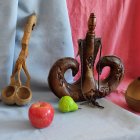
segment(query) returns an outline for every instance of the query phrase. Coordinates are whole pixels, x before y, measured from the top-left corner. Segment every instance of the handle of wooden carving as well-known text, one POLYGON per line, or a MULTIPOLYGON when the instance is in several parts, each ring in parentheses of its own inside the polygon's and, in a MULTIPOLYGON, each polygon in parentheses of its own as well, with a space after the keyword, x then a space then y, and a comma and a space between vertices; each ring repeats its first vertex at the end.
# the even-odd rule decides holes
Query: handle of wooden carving
POLYGON ((33 29, 36 24, 37 18, 36 14, 34 14, 36 13, 32 14, 29 18, 24 30, 24 34, 22 40, 22 45, 28 46, 26 45, 28 45, 31 34, 31 33, 33 29))

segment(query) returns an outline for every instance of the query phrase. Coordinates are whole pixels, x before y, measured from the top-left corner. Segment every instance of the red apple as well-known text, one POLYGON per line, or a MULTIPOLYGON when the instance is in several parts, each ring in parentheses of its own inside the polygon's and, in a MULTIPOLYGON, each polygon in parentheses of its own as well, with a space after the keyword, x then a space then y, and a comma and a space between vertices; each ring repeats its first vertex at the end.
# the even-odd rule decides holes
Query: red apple
POLYGON ((30 107, 28 111, 28 113, 29 119, 32 125, 33 126, 37 128, 44 128, 50 125, 54 117, 54 110, 51 104, 46 102, 40 102, 42 101, 34 103, 30 106, 30 107))

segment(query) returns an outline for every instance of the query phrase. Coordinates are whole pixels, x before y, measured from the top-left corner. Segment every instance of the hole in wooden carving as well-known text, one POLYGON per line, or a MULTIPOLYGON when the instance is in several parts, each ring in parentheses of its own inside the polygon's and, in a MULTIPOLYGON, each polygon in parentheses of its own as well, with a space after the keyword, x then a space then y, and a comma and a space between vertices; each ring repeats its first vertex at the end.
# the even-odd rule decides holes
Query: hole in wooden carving
POLYGON ((109 76, 110 72, 110 68, 111 67, 108 66, 104 67, 100 76, 100 79, 104 80, 105 79, 109 76))
MULTIPOLYGON (((109 66, 105 66, 102 71, 100 76, 100 80, 104 80, 105 79, 109 76, 110 72, 110 70, 111 70, 109 66)), ((98 75, 96 71, 95 73, 95 79, 97 80, 98 79, 98 75)))

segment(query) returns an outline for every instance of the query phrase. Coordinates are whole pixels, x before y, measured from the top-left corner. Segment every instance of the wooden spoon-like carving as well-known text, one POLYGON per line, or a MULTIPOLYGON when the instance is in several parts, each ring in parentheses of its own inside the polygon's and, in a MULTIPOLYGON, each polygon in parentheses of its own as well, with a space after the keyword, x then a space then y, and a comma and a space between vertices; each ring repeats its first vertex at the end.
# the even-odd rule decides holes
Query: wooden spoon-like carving
POLYGON ((26 64, 26 59, 28 55, 28 47, 29 41, 31 34, 31 33, 33 29, 36 24, 36 14, 32 14, 29 18, 24 30, 24 34, 22 40, 22 48, 18 58, 16 62, 15 67, 11 76, 11 80, 10 85, 3 89, 1 97, 2 97, 2 101, 7 104, 11 105, 16 103, 18 105, 24 105, 28 103, 31 99, 32 98, 32 94, 30 88, 30 76, 27 69, 26 64), (20 75, 21 69, 23 69, 27 77, 26 86, 22 86, 21 80, 20 79, 20 75), (16 78, 16 73, 17 75, 17 81, 16 78))
POLYGON ((65 72, 69 69, 73 70, 72 71, 73 76, 75 76, 79 70, 79 65, 77 61, 73 58, 68 57, 60 59, 54 64, 50 70, 48 78, 48 82, 51 89, 57 97, 61 98, 63 96, 68 95, 72 97, 75 101, 80 101, 87 100, 91 102, 93 104, 100 107, 100 106, 95 100, 99 98, 105 97, 107 95, 112 91, 116 89, 123 77, 124 72, 124 68, 122 63, 120 59, 118 57, 114 56, 103 56, 98 63, 96 67, 98 74, 101 74, 102 70, 105 66, 109 66, 110 68, 110 73, 108 77, 106 79, 97 81, 94 77, 93 71, 95 60, 97 56, 97 54, 101 45, 101 39, 95 37, 95 33, 94 31, 96 24, 96 19, 93 13, 91 13, 88 23, 88 30, 85 39, 81 40, 83 39, 78 40, 79 48, 79 52, 81 64, 81 77, 77 81, 73 83, 69 83, 65 80, 64 76, 65 72))

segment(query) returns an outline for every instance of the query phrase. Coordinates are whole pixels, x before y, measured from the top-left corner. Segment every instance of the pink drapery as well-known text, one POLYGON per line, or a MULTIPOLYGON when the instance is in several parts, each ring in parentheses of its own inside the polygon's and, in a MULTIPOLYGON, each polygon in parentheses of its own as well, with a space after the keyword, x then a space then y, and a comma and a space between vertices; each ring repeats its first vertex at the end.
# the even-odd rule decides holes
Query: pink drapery
POLYGON ((107 97, 107 99, 108 99, 124 108, 133 112, 127 105, 124 98, 124 91, 126 90, 127 86, 131 81, 131 80, 136 78, 136 77, 140 76, 140 21, 140 1, 138 0, 67 0, 68 12, 69 14, 72 33, 72 39, 73 39, 75 55, 76 55, 78 47, 77 40, 77 39, 82 38, 84 38, 87 30, 87 21, 89 16, 91 12, 95 12, 97 19, 96 32, 96 36, 101 37, 103 46, 102 55, 116 55, 121 58, 124 64, 125 70, 125 74, 124 79, 118 88, 117 92, 114 92, 107 97))

